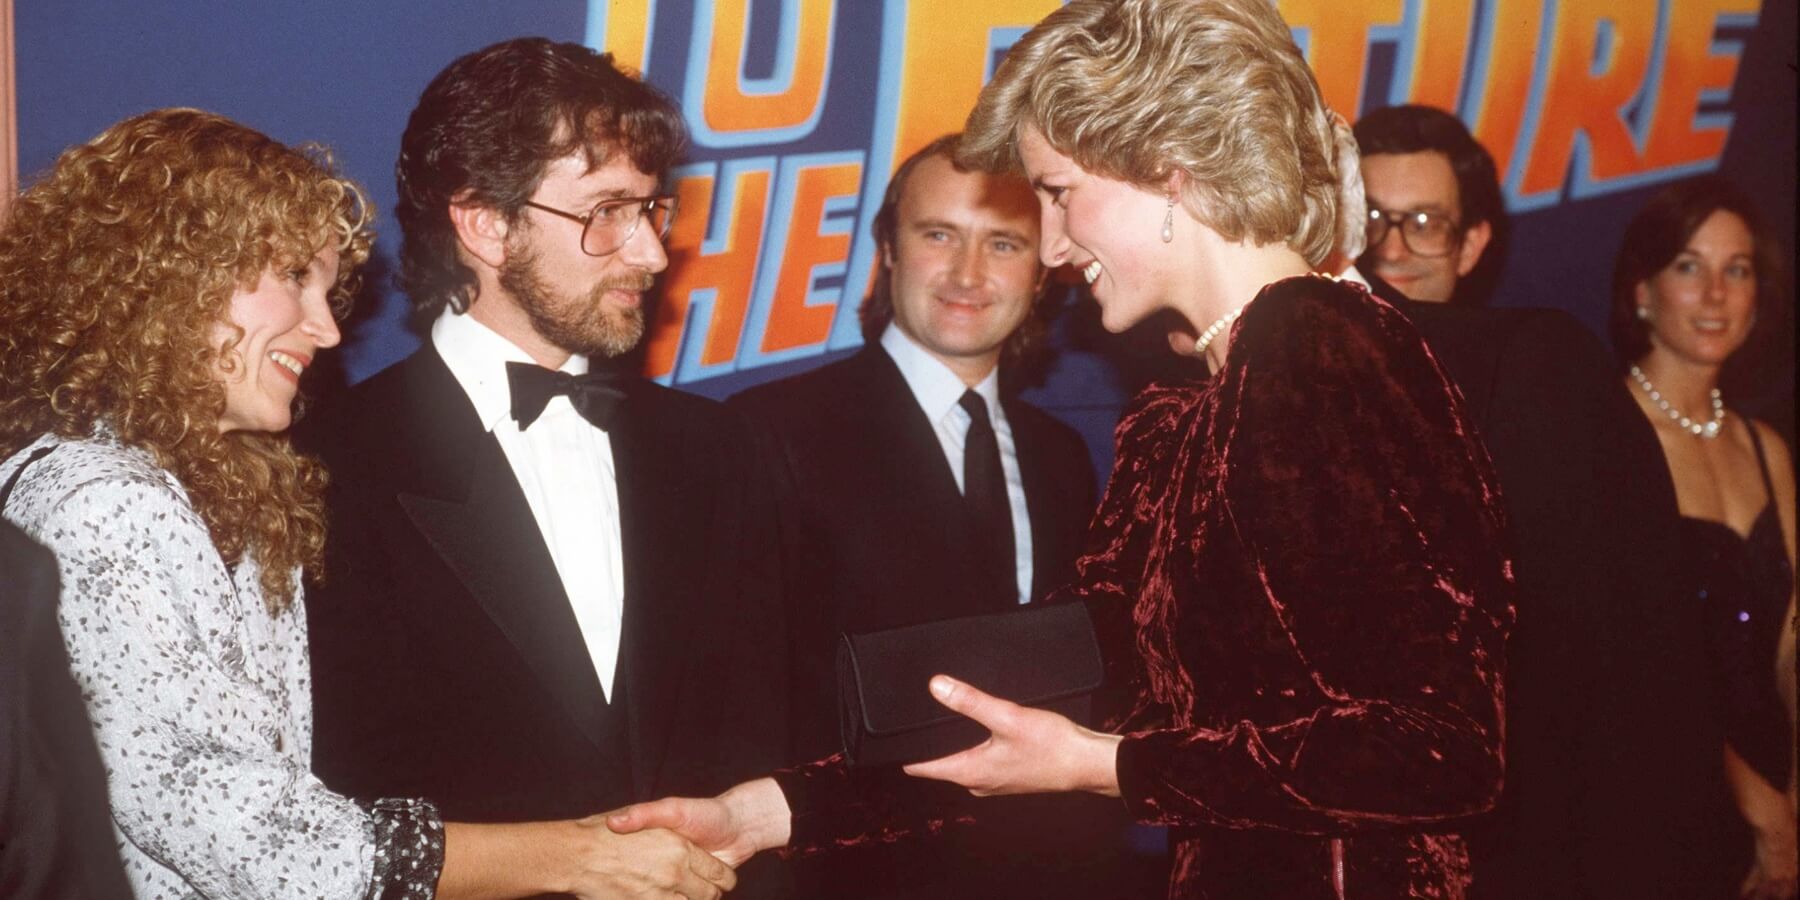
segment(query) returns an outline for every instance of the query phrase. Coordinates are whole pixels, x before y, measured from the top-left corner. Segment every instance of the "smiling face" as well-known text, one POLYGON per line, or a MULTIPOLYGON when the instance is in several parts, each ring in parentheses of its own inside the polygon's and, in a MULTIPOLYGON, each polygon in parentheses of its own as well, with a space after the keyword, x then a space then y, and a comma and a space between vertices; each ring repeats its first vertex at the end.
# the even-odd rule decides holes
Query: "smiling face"
MULTIPOLYGON (((1091 173, 1049 145, 1035 129, 1026 128, 1018 144, 1020 160, 1040 202, 1042 239, 1039 255, 1045 266, 1073 265, 1082 274, 1100 308, 1103 327, 1120 333, 1169 303, 1175 281, 1169 247, 1159 235, 1169 210, 1167 197, 1129 183, 1091 173)), ((1175 208, 1176 233, 1195 224, 1179 203, 1175 208)))
POLYGON ((1459 186, 1448 155, 1434 150, 1408 153, 1377 153, 1361 157, 1361 167, 1368 204, 1370 208, 1404 214, 1426 213, 1449 219, 1453 238, 1446 254, 1421 256, 1407 245, 1398 226, 1390 225, 1380 241, 1371 243, 1360 260, 1375 274, 1414 301, 1447 302, 1453 297, 1458 280, 1474 269, 1487 245, 1491 228, 1485 221, 1464 229, 1459 186))
POLYGON ((229 348, 214 364, 215 377, 225 388, 227 404, 218 424, 221 432, 240 430, 280 432, 292 423, 292 403, 298 391, 301 374, 320 350, 337 345, 341 336, 328 302, 338 274, 339 258, 335 249, 319 253, 304 266, 264 270, 253 289, 237 288, 229 301, 226 320, 214 326, 213 344, 229 348))
MULTIPOLYGON (((643 297, 668 261, 656 229, 643 221, 621 248, 605 256, 588 256, 581 248, 583 224, 527 206, 507 235, 505 260, 497 276, 507 299, 521 310, 538 337, 567 353, 616 356, 634 348, 644 333, 643 297)), ((658 179, 636 169, 628 154, 615 151, 604 165, 589 171, 585 154, 578 152, 550 163, 533 201, 585 217, 600 201, 657 194, 658 179)))
POLYGON ((1731 212, 1719 209, 1706 218, 1671 262, 1656 274, 1636 286, 1636 302, 1647 317, 1652 353, 1668 353, 1690 363, 1719 367, 1744 344, 1755 321, 1756 279, 1753 238, 1742 218, 1731 212))
POLYGON ((883 248, 890 271, 894 325, 972 386, 996 367, 1004 344, 1025 319, 1035 298, 1041 272, 1036 259, 1038 238, 1037 209, 1029 187, 1019 179, 974 172, 958 172, 947 157, 935 156, 921 160, 908 176, 897 208, 893 243, 883 248))

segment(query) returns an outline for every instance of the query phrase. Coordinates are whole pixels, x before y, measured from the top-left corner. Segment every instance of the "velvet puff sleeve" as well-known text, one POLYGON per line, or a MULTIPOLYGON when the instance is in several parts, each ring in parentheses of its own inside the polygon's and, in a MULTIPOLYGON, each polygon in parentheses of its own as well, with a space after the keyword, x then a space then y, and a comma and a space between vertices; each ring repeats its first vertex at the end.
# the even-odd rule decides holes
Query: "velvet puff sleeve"
POLYGON ((1165 824, 1261 828, 1318 834, 1461 817, 1488 809, 1497 797, 1502 771, 1503 645, 1512 618, 1510 566, 1495 476, 1451 386, 1405 317, 1354 287, 1305 277, 1271 286, 1247 310, 1191 438, 1198 446, 1172 495, 1176 528, 1165 530, 1161 576, 1143 590, 1170 596, 1138 598, 1139 620, 1162 616, 1162 636, 1145 643, 1155 694, 1178 712, 1174 727, 1137 732, 1123 740, 1117 762, 1121 792, 1141 821, 1165 824))

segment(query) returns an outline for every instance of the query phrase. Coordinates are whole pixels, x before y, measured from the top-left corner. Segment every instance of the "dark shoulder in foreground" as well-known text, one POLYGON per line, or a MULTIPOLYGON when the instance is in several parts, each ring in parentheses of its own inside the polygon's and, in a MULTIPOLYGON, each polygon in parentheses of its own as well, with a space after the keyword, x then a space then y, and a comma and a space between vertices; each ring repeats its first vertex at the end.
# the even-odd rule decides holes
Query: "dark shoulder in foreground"
POLYGON ((739 442, 749 440, 749 430, 744 414, 717 400, 662 385, 647 379, 639 379, 631 383, 623 415, 627 417, 640 417, 638 421, 651 423, 659 433, 678 433, 681 439, 714 441, 729 451, 747 446, 739 442))
POLYGON ((866 349, 810 370, 745 389, 732 396, 727 403, 753 419, 762 420, 778 416, 790 410, 810 410, 836 402, 841 398, 856 392, 865 381, 870 367, 875 360, 868 359, 870 350, 866 349))

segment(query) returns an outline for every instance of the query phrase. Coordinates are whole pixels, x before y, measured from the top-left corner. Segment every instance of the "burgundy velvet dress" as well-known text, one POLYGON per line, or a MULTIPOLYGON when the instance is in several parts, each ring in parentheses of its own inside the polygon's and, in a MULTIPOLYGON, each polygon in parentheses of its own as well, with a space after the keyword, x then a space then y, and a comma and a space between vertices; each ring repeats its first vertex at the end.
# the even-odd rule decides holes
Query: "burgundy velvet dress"
MULTIPOLYGON (((1140 821, 1172 828, 1171 898, 1463 897, 1468 885, 1468 860, 1457 822, 1491 807, 1502 783, 1503 644, 1512 620, 1512 581, 1498 481, 1454 390, 1405 316, 1353 284, 1302 276, 1265 287, 1237 322, 1225 367, 1203 384, 1153 385, 1135 399, 1117 428, 1117 460, 1077 578, 1062 598, 1087 602, 1107 649, 1109 675, 1135 685, 1136 707, 1119 722, 1118 780, 1124 800, 1140 821)), ((851 773, 829 761, 777 775, 794 813, 792 847, 802 852, 940 827, 896 782, 851 773)))

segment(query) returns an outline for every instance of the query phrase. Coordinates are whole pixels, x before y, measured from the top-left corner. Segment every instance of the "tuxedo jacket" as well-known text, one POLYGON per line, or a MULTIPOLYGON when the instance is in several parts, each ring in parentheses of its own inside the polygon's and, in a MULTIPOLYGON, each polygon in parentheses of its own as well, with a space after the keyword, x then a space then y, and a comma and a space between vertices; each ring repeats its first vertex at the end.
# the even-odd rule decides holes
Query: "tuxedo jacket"
POLYGON ((669 794, 709 794, 789 761, 785 701, 789 691, 785 619, 777 588, 772 518, 760 493, 744 425, 721 405, 644 381, 633 382, 611 432, 622 529, 624 607, 620 662, 624 716, 608 705, 546 545, 497 440, 479 424, 475 408, 431 345, 361 384, 305 422, 299 437, 329 468, 327 561, 321 584, 310 585, 306 600, 316 708, 315 771, 328 785, 358 797, 421 796, 436 801, 447 820, 499 821, 574 817, 669 794), (624 768, 628 783, 600 776, 624 768))
POLYGON ((1676 500, 1658 442, 1597 338, 1566 313, 1537 309, 1488 309, 1409 302, 1372 278, 1376 291, 1405 310, 1460 390, 1496 467, 1511 525, 1518 592, 1517 622, 1508 650, 1505 788, 1495 813, 1469 834, 1476 898, 1622 898, 1703 896, 1709 843, 1707 811, 1722 794, 1719 726, 1707 708, 1699 613, 1679 591, 1676 500))

